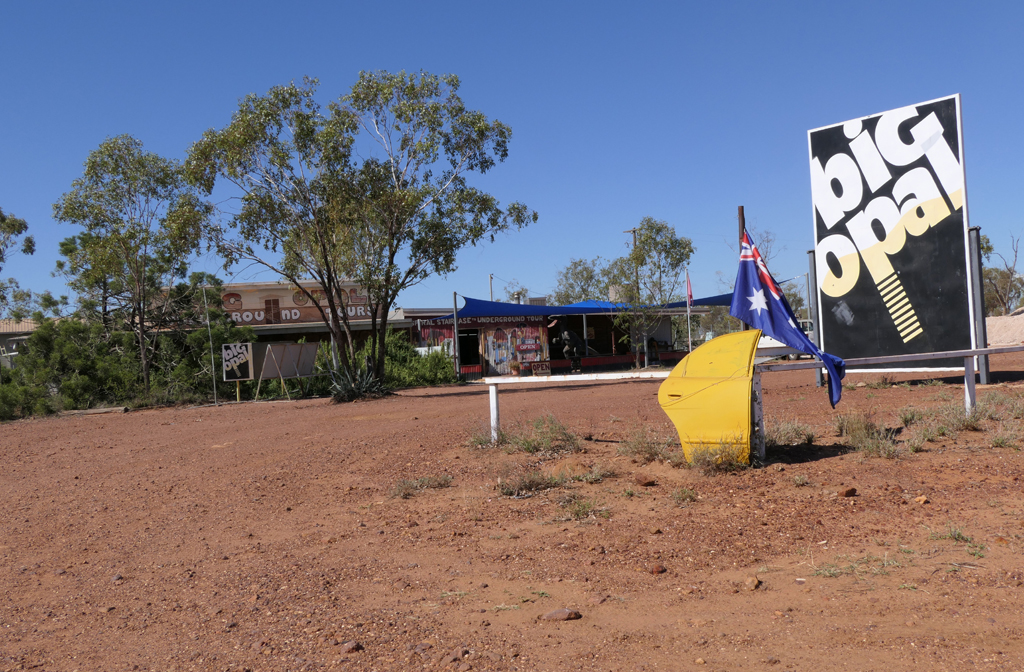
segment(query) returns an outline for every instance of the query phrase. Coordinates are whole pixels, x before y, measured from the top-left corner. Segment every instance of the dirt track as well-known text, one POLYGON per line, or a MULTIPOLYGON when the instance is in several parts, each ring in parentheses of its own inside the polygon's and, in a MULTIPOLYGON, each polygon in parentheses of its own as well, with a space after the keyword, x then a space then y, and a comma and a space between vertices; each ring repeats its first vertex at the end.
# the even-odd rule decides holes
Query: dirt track
MULTIPOLYGON (((469 446, 468 439, 486 423, 487 389, 475 386, 402 392, 384 400, 339 406, 322 400, 163 410, 18 422, 0 426, 0 455, 6 472, 0 484, 0 670, 465 670, 903 670, 1024 669, 1024 590, 1021 419, 985 420, 984 430, 937 437, 922 452, 891 461, 838 448, 825 392, 812 386, 812 373, 766 374, 766 413, 775 420, 797 419, 813 427, 815 445, 771 451, 767 467, 714 477, 660 463, 643 466, 616 452, 640 423, 668 430, 656 400, 657 381, 511 389, 500 395, 506 423, 554 414, 582 437, 585 452, 554 460, 469 446), (550 473, 580 473, 598 464, 618 474, 595 483, 574 483, 521 499, 500 497, 497 479, 535 467, 550 473), (398 480, 451 475, 451 488, 422 490, 408 500, 388 496, 398 480), (546 622, 537 617, 563 607, 580 611, 579 620, 546 622), (573 520, 566 495, 592 506, 596 515, 573 520), (693 489, 696 502, 676 502, 674 491, 693 489), (637 472, 655 479, 657 486, 638 486, 637 472)), ((954 376, 944 385, 849 388, 838 412, 868 411, 880 423, 897 428, 896 409, 954 404, 963 396, 954 376)), ((1024 393, 1014 374, 1008 383, 980 391, 1010 399, 1024 393)), ((1024 371, 1020 356, 995 358, 994 369, 1024 371)), ((849 384, 878 377, 853 374, 849 384)))

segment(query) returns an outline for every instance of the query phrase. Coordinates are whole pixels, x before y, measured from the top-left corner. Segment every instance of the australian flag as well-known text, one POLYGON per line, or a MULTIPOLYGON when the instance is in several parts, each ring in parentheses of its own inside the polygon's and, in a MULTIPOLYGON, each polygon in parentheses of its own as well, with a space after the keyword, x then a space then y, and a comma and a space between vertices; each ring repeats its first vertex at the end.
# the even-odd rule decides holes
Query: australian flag
POLYGON ((760 254, 745 232, 742 240, 740 262, 729 314, 754 328, 759 329, 766 335, 802 352, 819 358, 829 373, 828 381, 830 402, 833 409, 840 400, 842 389, 841 381, 845 374, 845 362, 840 358, 826 353, 816 346, 798 326, 793 312, 784 294, 769 272, 760 254))

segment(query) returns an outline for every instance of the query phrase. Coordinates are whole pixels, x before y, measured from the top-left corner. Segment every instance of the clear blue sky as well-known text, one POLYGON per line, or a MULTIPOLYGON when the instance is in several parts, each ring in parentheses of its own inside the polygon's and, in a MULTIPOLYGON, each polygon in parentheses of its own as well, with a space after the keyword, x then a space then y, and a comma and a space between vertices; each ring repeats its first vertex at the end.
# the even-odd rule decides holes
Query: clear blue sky
MULTIPOLYGON (((965 150, 970 219, 1003 251, 1023 227, 1013 204, 1023 184, 1024 12, 1022 3, 882 2, 668 2, 664 3, 578 2, 300 2, 14 2, 0 1, 0 96, 0 207, 27 220, 38 245, 34 258, 13 257, 2 272, 29 288, 65 293, 62 281, 51 277, 59 241, 78 230, 52 221, 52 205, 77 176, 88 153, 107 137, 132 133, 150 150, 179 160, 205 129, 225 126, 240 97, 309 75, 320 78, 323 102, 344 94, 361 70, 424 71, 459 74, 465 103, 513 127, 509 160, 475 183, 505 201, 522 200, 541 214, 537 225, 461 254, 457 273, 428 280, 401 297, 405 307, 450 306, 452 291, 486 299, 488 275, 521 280, 536 296, 553 290, 557 270, 574 257, 614 257, 626 252, 627 230, 648 215, 667 221, 695 243, 691 272, 696 295, 720 293, 717 271, 731 281, 736 270, 736 209, 744 204, 749 225, 773 231, 786 250, 777 253, 771 269, 778 280, 804 273, 813 242, 806 131, 822 126, 959 92, 963 95, 965 150)), ((226 280, 274 279, 248 270, 226 280)), ((195 266, 215 271, 216 261, 202 258, 195 266)))

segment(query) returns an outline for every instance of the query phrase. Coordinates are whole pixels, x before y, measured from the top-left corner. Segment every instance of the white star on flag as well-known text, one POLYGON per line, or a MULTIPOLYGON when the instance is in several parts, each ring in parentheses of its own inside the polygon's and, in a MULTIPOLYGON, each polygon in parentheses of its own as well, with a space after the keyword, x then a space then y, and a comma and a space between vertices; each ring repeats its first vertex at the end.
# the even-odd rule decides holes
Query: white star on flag
POLYGON ((759 315, 761 310, 767 310, 767 304, 763 289, 759 289, 756 293, 751 296, 747 297, 751 304, 751 310, 757 310, 759 315))

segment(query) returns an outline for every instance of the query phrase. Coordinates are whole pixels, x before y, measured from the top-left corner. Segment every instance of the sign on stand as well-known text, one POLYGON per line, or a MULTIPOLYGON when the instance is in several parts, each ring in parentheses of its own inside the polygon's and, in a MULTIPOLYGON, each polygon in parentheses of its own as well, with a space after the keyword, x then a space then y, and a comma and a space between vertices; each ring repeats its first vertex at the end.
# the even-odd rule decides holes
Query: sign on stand
POLYGON ((254 379, 253 368, 253 351, 251 343, 222 344, 223 378, 224 382, 237 381, 247 381, 254 379))

